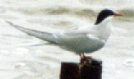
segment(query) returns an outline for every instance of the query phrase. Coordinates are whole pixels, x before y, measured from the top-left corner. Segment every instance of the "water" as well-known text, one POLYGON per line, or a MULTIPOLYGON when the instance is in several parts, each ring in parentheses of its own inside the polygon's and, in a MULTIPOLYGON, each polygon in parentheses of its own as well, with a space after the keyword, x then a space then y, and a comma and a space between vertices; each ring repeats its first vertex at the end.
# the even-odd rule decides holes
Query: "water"
MULTIPOLYGON (((90 26, 90 24, 94 22, 96 16, 99 11, 105 8, 109 8, 117 11, 124 14, 126 16, 118 18, 115 18, 113 22, 113 30, 112 34, 104 48, 97 52, 92 54, 92 56, 103 61, 103 79, 134 79, 134 44, 133 40, 134 30, 133 26, 134 26, 133 20, 134 20, 134 8, 133 0, 51 0, 53 1, 47 0, 0 0, 0 78, 3 79, 59 79, 60 65, 61 61, 74 62, 79 62, 79 57, 73 53, 68 51, 63 50, 55 46, 50 46, 45 44, 46 42, 30 36, 8 25, 4 20, 8 20, 25 27, 42 31, 46 31, 51 32, 65 30, 75 27, 86 26, 90 26)), ((91 54, 86 54, 89 55, 91 54)))

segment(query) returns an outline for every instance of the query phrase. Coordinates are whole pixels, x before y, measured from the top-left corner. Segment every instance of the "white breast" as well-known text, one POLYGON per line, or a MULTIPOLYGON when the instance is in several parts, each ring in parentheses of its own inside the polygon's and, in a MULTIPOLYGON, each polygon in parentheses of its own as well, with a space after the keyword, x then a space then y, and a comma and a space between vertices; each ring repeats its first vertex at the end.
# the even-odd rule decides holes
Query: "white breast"
POLYGON ((109 37, 111 33, 111 21, 109 21, 113 18, 112 17, 108 17, 108 18, 104 20, 104 21, 97 25, 92 29, 94 29, 96 33, 95 34, 97 37, 106 41, 109 37))

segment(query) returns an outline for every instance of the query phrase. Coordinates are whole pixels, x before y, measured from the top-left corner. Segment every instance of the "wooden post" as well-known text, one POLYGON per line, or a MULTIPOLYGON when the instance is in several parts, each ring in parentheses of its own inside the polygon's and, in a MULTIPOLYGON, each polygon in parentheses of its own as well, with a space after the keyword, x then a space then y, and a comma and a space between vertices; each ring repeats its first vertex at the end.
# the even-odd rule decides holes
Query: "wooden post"
MULTIPOLYGON (((95 59, 92 59, 92 58, 89 59, 88 60, 84 60, 84 62, 81 62, 81 64, 80 65, 83 65, 80 67, 80 79, 102 79, 102 61, 99 61, 95 59)), ((82 60, 81 61, 82 61, 82 60)))
POLYGON ((64 63, 64 61, 61 65, 61 70, 60 79, 80 79, 79 70, 79 68, 78 64, 74 63, 64 63))
POLYGON ((60 79, 102 79, 102 62, 94 59, 92 58, 85 57, 87 58, 85 59, 81 59, 80 63, 72 63, 62 62, 61 64, 61 68, 60 79))

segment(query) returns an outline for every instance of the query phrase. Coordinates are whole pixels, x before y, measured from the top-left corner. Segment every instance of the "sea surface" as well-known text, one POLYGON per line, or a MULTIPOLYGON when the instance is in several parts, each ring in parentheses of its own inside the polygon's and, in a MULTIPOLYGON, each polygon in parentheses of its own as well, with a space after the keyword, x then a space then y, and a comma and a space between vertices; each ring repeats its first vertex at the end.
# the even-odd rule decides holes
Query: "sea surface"
POLYGON ((95 22, 97 14, 103 9, 111 9, 115 11, 123 14, 125 16, 119 17, 115 17, 112 23, 112 34, 104 48, 96 52, 91 54, 87 54, 88 56, 92 56, 95 58, 103 61, 103 70, 102 79, 134 79, 134 0, 0 0, 0 79, 59 79, 60 67, 60 62, 79 62, 79 56, 69 51, 64 50, 56 46, 51 45, 47 45, 45 41, 39 39, 28 35, 18 30, 6 23, 6 21, 10 21, 16 24, 24 27, 41 31, 53 32, 56 31, 62 31, 78 27, 89 26, 95 22))

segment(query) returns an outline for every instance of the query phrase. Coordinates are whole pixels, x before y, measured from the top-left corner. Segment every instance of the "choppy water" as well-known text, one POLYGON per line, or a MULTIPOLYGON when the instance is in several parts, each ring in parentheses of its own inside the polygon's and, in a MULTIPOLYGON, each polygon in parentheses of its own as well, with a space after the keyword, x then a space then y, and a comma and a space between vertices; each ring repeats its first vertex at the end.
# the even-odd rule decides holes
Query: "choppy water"
POLYGON ((104 48, 97 52, 92 54, 96 58, 103 60, 103 79, 133 79, 134 77, 134 24, 133 20, 134 20, 134 0, 0 0, 0 79, 59 79, 60 65, 61 61, 69 61, 78 62, 79 57, 71 52, 65 51, 55 46, 44 45, 45 42, 36 38, 30 36, 10 26, 3 21, 7 20, 11 21, 22 26, 43 31, 47 31, 51 32, 54 31, 65 30, 74 27, 87 26, 94 22, 96 16, 99 11, 105 8, 109 8, 115 10, 124 14, 124 17, 116 18, 113 22, 113 31, 112 35, 104 48))

